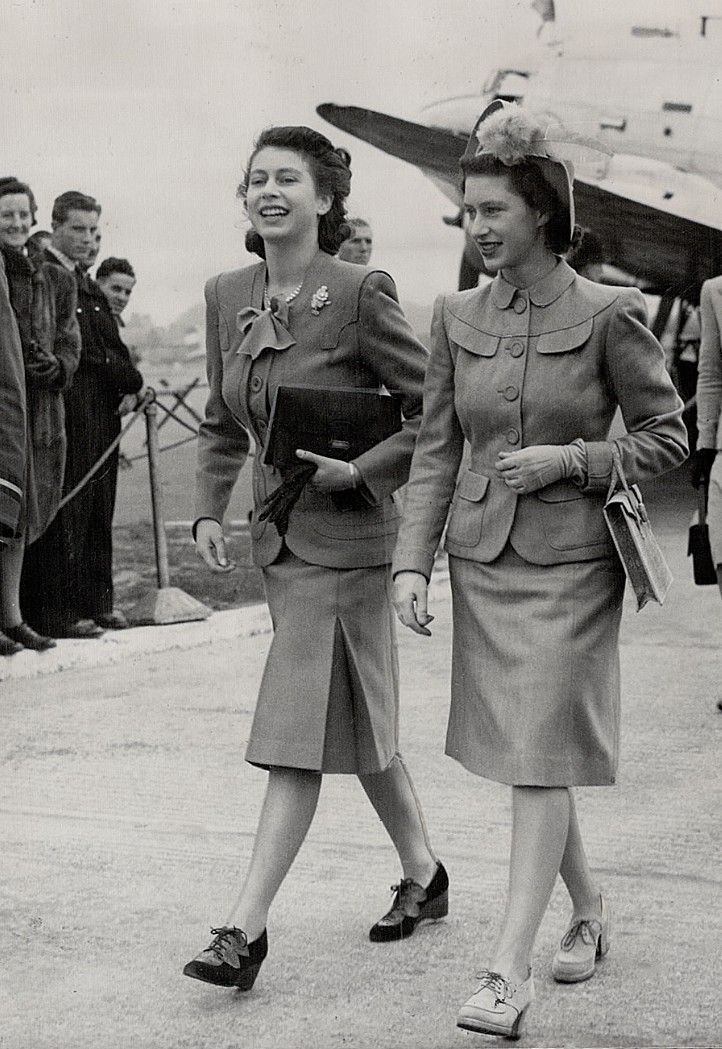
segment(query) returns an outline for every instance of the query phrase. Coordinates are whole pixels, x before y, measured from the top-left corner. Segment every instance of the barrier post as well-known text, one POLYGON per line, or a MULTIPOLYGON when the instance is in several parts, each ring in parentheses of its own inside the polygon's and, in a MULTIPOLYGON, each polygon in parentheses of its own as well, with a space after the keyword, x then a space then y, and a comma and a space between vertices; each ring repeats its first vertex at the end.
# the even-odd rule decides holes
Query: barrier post
POLYGON ((150 390, 144 409, 146 423, 148 462, 158 588, 141 599, 134 608, 130 617, 132 622, 139 624, 156 624, 161 625, 207 619, 211 614, 211 608, 179 588, 170 586, 167 537, 165 527, 162 502, 162 480, 160 474, 160 451, 158 437, 158 408, 155 402, 155 392, 150 390))

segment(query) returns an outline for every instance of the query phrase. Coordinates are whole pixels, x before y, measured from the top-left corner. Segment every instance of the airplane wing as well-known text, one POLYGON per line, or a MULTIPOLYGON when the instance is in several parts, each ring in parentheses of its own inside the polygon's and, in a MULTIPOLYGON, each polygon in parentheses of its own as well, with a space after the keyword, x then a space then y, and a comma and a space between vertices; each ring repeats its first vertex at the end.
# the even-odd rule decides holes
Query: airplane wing
MULTIPOLYGON (((722 272, 722 191, 708 180, 650 159, 618 154, 596 173, 576 178, 575 199, 578 223, 596 230, 608 247, 611 262, 662 290, 682 290, 722 272)), ((364 108, 326 103, 317 107, 318 114, 334 126, 420 169, 456 206, 462 202, 458 178, 458 163, 466 144, 467 134, 405 120, 364 108)))
POLYGON ((468 135, 437 127, 431 127, 360 107, 335 105, 331 103, 318 105, 316 112, 330 124, 378 148, 384 152, 416 166, 441 188, 440 182, 448 188, 441 190, 458 206, 462 203, 458 183, 459 172, 458 162, 465 149, 468 135))

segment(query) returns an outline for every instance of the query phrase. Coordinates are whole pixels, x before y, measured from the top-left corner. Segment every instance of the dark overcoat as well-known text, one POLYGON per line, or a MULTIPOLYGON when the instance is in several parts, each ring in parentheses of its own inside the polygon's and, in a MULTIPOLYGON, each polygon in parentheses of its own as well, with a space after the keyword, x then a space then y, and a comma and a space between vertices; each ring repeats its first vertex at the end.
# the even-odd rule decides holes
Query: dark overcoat
POLYGON ((17 537, 20 523, 24 492, 24 480, 26 465, 26 396, 22 349, 16 319, 10 302, 9 289, 3 260, 0 252, 0 419, 2 439, 0 443, 0 539, 17 537))

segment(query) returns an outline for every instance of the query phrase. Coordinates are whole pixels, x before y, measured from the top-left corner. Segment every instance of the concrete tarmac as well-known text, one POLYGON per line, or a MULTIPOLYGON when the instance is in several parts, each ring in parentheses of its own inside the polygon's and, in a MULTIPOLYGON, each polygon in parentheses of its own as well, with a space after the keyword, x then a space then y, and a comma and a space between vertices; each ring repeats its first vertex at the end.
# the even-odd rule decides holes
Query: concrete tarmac
MULTIPOLYGON (((474 974, 485 965, 501 916, 506 885, 510 819, 509 788, 475 778, 442 754, 448 703, 450 605, 444 578, 434 587, 432 639, 399 633, 402 679, 402 747, 424 806, 433 844, 451 875, 451 915, 397 945, 371 945, 367 929, 390 905, 389 886, 400 877, 393 849, 355 779, 328 776, 312 830, 278 898, 269 923, 270 952, 252 992, 244 995, 183 978, 182 965, 210 941, 209 927, 226 923, 248 858, 266 776, 242 760, 269 638, 263 612, 226 613, 203 624, 132 631, 114 641, 74 643, 72 658, 59 657, 53 673, 38 674, 42 657, 28 655, 0 685, 3 745, 0 765, 1 1049, 449 1049, 504 1043, 455 1028, 456 1009, 475 988, 474 974)), ((534 961, 537 996, 521 1046, 718 1046, 722 1043, 719 816, 721 804, 719 765, 722 605, 716 588, 694 588, 685 554, 687 510, 662 501, 652 518, 677 579, 667 604, 636 613, 628 601, 622 635, 623 704, 622 759, 617 787, 578 789, 578 806, 590 858, 615 915, 611 951, 587 984, 561 986, 551 980, 551 958, 569 918, 568 898, 559 880, 538 937, 534 961)))

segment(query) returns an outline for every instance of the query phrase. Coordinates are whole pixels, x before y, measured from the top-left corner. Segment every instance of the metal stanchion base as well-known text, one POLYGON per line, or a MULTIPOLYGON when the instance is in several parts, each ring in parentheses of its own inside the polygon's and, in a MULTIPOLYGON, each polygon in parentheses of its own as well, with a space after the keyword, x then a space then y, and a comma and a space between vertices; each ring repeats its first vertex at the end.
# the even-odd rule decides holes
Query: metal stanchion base
POLYGON ((135 625, 163 625, 207 619, 213 613, 209 607, 177 587, 165 587, 146 594, 134 607, 129 614, 130 622, 135 625))

